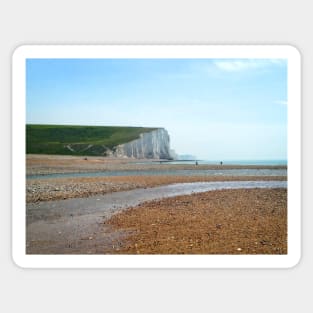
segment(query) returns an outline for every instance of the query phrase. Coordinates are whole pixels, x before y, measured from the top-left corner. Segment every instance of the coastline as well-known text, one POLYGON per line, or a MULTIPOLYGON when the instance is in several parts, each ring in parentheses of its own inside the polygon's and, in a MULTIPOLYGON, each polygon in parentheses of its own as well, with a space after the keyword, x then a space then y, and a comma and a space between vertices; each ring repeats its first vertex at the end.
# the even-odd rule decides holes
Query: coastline
POLYGON ((120 191, 131 190, 139 188, 147 188, 176 183, 191 182, 199 182, 240 180, 244 181, 269 180, 287 180, 287 176, 247 175, 234 175, 229 172, 225 175, 204 175, 206 170, 268 169, 269 170, 286 169, 286 166, 228 165, 197 165, 171 164, 160 164, 157 162, 151 165, 151 160, 140 160, 120 158, 90 157, 85 157, 52 155, 26 155, 26 171, 28 175, 36 175, 41 174, 38 178, 30 179, 26 179, 26 202, 29 203, 43 201, 57 200, 73 198, 86 197, 120 191), (73 173, 73 176, 67 177, 59 177, 49 178, 47 175, 57 173, 73 173), (108 175, 115 171, 123 171, 131 174, 126 176, 114 176, 108 175), (75 173, 86 173, 87 177, 75 177, 75 173), (92 176, 91 174, 98 171, 105 174, 102 176, 92 176), (190 175, 182 175, 181 172, 192 170, 190 175), (149 175, 149 171, 153 171, 159 175, 149 175), (147 173, 144 175, 138 175, 144 172, 147 173), (178 169, 178 173, 172 174, 178 169), (133 173, 130 171, 137 171, 133 173), (202 175, 195 175, 198 173, 202 175))
POLYGON ((83 157, 72 156, 52 155, 26 155, 26 175, 42 175, 43 179, 45 174, 70 173, 85 173, 113 171, 121 170, 126 171, 163 170, 172 170, 176 169, 183 170, 209 170, 232 169, 287 169, 287 165, 250 165, 222 164, 200 164, 196 166, 195 164, 169 164, 160 160, 144 159, 120 158, 98 157, 91 156, 83 157))
MULTIPOLYGON (((286 181, 288 176, 242 176, 234 175, 187 176, 169 175, 150 175, 66 177, 48 178, 44 175, 38 179, 26 179, 26 194, 27 232, 26 253, 31 254, 242 254, 287 254, 287 188, 245 189, 247 188, 197 192, 190 195, 163 197, 158 200, 148 200, 126 206, 128 210, 118 209, 119 203, 118 195, 124 193, 132 195, 141 190, 145 193, 154 187, 169 186, 178 183, 213 182, 229 182, 286 181), (112 206, 105 202, 106 196, 118 197, 112 206), (249 238, 254 240, 252 245, 249 238), (165 218, 163 222, 157 222, 165 218)), ((166 167, 169 173, 173 173, 177 168, 201 171, 208 169, 287 169, 283 166, 231 165, 211 165, 151 164, 151 160, 140 161, 132 159, 113 159, 94 157, 83 157, 28 155, 26 161, 28 174, 48 173, 81 172, 132 170, 143 171, 152 170, 157 171, 166 167)))

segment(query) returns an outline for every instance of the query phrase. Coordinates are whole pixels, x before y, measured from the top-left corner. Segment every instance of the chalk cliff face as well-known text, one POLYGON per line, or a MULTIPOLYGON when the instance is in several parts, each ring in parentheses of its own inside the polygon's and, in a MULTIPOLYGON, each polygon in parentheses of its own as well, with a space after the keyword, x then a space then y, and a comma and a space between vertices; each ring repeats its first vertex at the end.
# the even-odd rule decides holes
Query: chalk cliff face
POLYGON ((112 153, 117 157, 143 158, 162 159, 171 159, 170 144, 170 139, 167 131, 163 127, 158 129, 150 132, 142 133, 138 139, 131 141, 127 143, 116 146, 115 151, 112 153))

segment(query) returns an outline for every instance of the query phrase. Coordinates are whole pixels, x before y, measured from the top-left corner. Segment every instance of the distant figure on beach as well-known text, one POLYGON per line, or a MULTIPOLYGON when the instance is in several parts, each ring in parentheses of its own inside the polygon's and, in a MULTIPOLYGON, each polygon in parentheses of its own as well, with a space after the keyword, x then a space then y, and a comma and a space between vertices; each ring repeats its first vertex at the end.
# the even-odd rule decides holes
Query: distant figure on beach
POLYGON ((223 165, 223 162, 221 160, 220 165, 223 165))
POLYGON ((196 160, 195 165, 198 165, 198 161, 197 162, 196 160))

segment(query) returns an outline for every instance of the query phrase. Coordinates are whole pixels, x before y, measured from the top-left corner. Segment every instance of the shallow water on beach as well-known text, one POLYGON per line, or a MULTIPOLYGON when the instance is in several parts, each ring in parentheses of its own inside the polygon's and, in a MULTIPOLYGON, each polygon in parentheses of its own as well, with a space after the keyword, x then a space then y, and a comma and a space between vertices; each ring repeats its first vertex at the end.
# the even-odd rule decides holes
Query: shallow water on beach
MULTIPOLYGON (((224 160, 222 161, 224 165, 249 165, 274 166, 287 166, 287 160, 224 160)), ((220 165, 221 160, 199 160, 193 159, 195 160, 173 160, 152 161, 138 162, 135 164, 155 164, 162 163, 160 164, 182 165, 194 165, 196 161, 200 165, 220 165)))
POLYGON ((182 183, 150 188, 143 188, 127 191, 115 192, 107 194, 94 196, 87 198, 75 198, 63 200, 48 201, 33 203, 27 203, 26 208, 26 220, 27 226, 26 231, 26 239, 27 253, 32 254, 69 254, 78 253, 82 254, 111 252, 113 240, 118 237, 120 241, 128 233, 122 232, 123 233, 110 232, 110 226, 106 226, 106 221, 114 214, 131 207, 136 206, 146 201, 155 200, 213 190, 251 188, 287 188, 287 181, 228 181, 226 182, 212 182, 182 183))
MULTIPOLYGON (((161 191, 163 190, 172 196, 203 192, 214 190, 230 189, 253 188, 287 188, 287 181, 222 181, 220 182, 205 182, 183 183, 173 184, 165 186, 158 187, 161 191)), ((155 190, 157 189, 151 188, 155 190)))
POLYGON ((29 222, 40 219, 46 214, 53 212, 59 216, 67 215, 71 214, 76 215, 81 215, 101 212, 102 217, 108 218, 114 213, 122 209, 137 205, 143 202, 158 199, 203 192, 214 190, 252 188, 287 188, 287 181, 224 181, 220 182, 208 182, 180 183, 150 188, 142 188, 126 191, 115 192, 102 195, 98 195, 87 198, 75 198, 63 200, 58 200, 33 203, 28 203, 27 208, 28 212, 32 212, 29 222))
POLYGON ((25 177, 28 179, 56 178, 88 177, 100 177, 123 176, 187 176, 287 176, 287 169, 218 169, 196 170, 175 170, 171 169, 169 170, 128 170, 108 171, 76 173, 56 173, 50 174, 28 175, 25 177))

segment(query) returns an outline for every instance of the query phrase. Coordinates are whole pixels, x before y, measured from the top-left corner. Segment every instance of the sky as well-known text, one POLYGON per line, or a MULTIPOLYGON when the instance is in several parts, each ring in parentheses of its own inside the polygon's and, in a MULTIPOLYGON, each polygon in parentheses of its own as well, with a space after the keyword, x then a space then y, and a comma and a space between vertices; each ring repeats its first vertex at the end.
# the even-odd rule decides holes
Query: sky
POLYGON ((26 122, 32 124, 45 124, 164 127, 170 135, 171 147, 179 154, 189 154, 204 160, 287 160, 287 60, 281 59, 26 59, 26 122))

